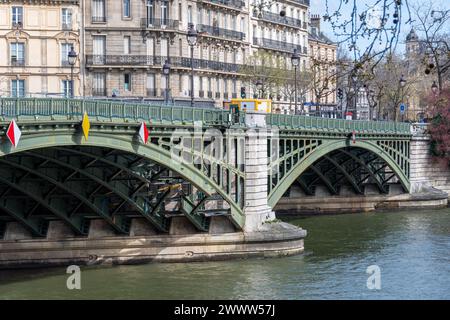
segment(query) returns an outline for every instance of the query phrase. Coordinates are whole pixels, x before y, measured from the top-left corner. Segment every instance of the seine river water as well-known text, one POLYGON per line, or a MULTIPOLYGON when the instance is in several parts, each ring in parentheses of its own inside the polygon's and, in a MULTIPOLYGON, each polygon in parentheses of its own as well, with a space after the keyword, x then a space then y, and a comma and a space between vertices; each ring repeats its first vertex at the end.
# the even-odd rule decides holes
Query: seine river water
POLYGON ((271 259, 257 259, 204 263, 153 264, 133 266, 97 267, 82 267, 81 280, 81 290, 67 290, 66 285, 67 275, 64 268, 32 270, 0 271, 0 299, 28 298, 41 299, 49 298, 66 299, 261 299, 450 299, 450 209, 424 211, 371 213, 286 219, 290 222, 307 229, 309 234, 305 242, 306 250, 304 255, 271 259), (381 290, 371 290, 367 289, 367 267, 376 265, 380 268, 381 290))

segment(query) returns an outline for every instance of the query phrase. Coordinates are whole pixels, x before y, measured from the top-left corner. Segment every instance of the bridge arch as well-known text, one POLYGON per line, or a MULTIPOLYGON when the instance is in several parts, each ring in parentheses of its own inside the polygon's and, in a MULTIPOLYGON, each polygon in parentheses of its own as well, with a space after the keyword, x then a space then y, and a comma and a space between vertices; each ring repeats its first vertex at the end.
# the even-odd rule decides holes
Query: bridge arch
MULTIPOLYGON (((152 143, 144 144, 138 140, 134 126, 132 126, 129 132, 121 134, 111 134, 111 132, 104 132, 94 131, 90 133, 88 140, 86 140, 72 130, 56 130, 49 132, 26 132, 22 137, 16 149, 9 143, 2 143, 0 146, 0 161, 4 161, 3 157, 25 154, 40 150, 55 148, 74 147, 83 147, 102 148, 130 153, 160 165, 176 173, 204 193, 206 196, 219 195, 230 205, 232 218, 233 223, 238 227, 243 227, 243 218, 242 211, 239 207, 221 187, 216 184, 214 180, 204 174, 192 165, 178 161, 172 157, 170 151, 162 147, 152 143)), ((63 213, 63 216, 58 217, 67 221, 80 235, 84 234, 84 221, 74 221, 68 218, 69 213, 63 213)), ((45 235, 44 227, 41 226, 42 222, 37 221, 35 226, 32 226, 34 233, 40 236, 45 235)), ((11 167, 22 168, 30 174, 30 169, 14 163, 11 167)), ((19 216, 18 219, 23 221, 28 218, 19 216)), ((108 220, 114 228, 115 223, 108 220)), ((42 206, 47 204, 41 201, 42 206)), ((120 226, 116 227, 120 232, 120 226)), ((3 207, 4 211, 9 208, 3 207)), ((58 161, 49 160, 54 163, 58 161)), ((192 212, 197 209, 193 207, 192 212)))
POLYGON ((384 161, 396 175, 403 188, 409 191, 410 185, 407 172, 390 156, 389 152, 385 150, 375 141, 368 141, 356 140, 353 144, 348 140, 341 140, 337 141, 324 141, 311 152, 295 164, 291 170, 284 176, 270 192, 268 202, 273 209, 275 206, 285 193, 296 180, 299 177, 319 160, 325 157, 334 151, 349 148, 360 148, 368 151, 384 161))

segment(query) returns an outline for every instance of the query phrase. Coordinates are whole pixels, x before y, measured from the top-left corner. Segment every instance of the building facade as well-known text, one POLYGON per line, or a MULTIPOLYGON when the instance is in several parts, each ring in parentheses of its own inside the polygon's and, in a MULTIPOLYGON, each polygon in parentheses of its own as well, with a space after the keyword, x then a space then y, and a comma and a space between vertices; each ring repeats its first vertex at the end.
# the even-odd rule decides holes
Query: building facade
POLYGON ((78 54, 81 50, 79 33, 81 20, 79 0, 35 1, 11 1, 1 0, 0 5, 0 96, 29 97, 83 95, 78 58, 73 67, 69 64, 68 54, 73 47, 78 54))
MULTIPOLYGON (((170 97, 170 101, 178 104, 189 103, 191 94, 191 48, 187 40, 187 31, 191 23, 198 32, 198 40, 193 49, 194 81, 194 95, 196 102, 210 105, 221 106, 223 102, 240 96, 240 88, 245 86, 241 70, 247 59, 257 50, 269 51, 285 59, 287 66, 290 67, 290 57, 295 47, 302 53, 304 67, 307 63, 307 22, 309 0, 290 0, 274 2, 271 7, 260 7, 247 0, 187 0, 148 0, 144 1, 122 0, 118 1, 104 0, 86 0, 84 14, 85 27, 84 31, 86 54, 85 58, 86 74, 85 91, 87 96, 132 97, 158 101, 170 97), (167 60, 170 64, 170 76, 164 76, 161 68, 167 60), (280 10, 287 12, 285 17, 280 16, 280 10)), ((275 95, 275 103, 286 102, 286 97, 275 95)), ((249 85, 246 92, 249 97, 255 93, 249 85)))
MULTIPOLYGON (((335 47, 320 31, 320 25, 310 29, 309 0, 254 1, 250 0, 96 0, 0 1, 0 50, 7 54, 0 56, 0 95, 20 96, 84 96, 88 97, 134 99, 190 105, 192 91, 197 105, 221 107, 227 101, 240 96, 241 89, 245 87, 246 97, 258 96, 254 83, 259 79, 249 77, 243 70, 249 58, 259 52, 270 54, 281 62, 281 68, 293 71, 291 59, 294 49, 300 56, 298 72, 309 71, 311 57, 335 61, 335 47), (191 47, 187 39, 187 31, 191 25, 198 31, 198 43, 191 47), (73 69, 68 62, 68 52, 72 49, 79 55, 73 69), (194 82, 191 89, 191 52, 192 48, 194 82), (163 66, 166 62, 171 67, 168 75, 163 74, 163 66)), ((272 88, 268 97, 272 98, 277 113, 295 113, 294 96, 286 93, 280 87, 272 88)), ((335 103, 335 94, 325 94, 320 102, 324 105, 335 103)), ((299 106, 311 99, 312 93, 303 93, 297 98, 299 106)), ((329 92, 336 91, 330 86, 329 92)), ((269 63, 268 68, 275 67, 269 63)))
POLYGON ((312 115, 334 118, 340 117, 341 113, 338 109, 337 98, 337 70, 336 66, 337 56, 337 45, 330 40, 321 30, 320 21, 320 15, 311 15, 310 23, 309 42, 310 62, 309 69, 311 73, 312 81, 312 87, 309 96, 309 100, 306 104, 306 112, 312 115))

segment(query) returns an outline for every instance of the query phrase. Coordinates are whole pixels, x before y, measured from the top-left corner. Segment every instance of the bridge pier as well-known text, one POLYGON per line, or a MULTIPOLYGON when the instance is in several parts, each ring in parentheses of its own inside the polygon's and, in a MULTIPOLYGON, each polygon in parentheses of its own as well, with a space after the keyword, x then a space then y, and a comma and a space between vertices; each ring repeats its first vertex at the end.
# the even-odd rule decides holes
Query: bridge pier
POLYGON ((248 232, 252 232, 260 230, 264 223, 275 219, 275 213, 268 204, 268 187, 267 183, 268 179, 269 164, 268 149, 268 136, 273 133, 267 129, 265 115, 255 113, 246 118, 246 124, 249 128, 246 133, 245 144, 245 201, 244 212, 245 218, 244 231, 248 232))

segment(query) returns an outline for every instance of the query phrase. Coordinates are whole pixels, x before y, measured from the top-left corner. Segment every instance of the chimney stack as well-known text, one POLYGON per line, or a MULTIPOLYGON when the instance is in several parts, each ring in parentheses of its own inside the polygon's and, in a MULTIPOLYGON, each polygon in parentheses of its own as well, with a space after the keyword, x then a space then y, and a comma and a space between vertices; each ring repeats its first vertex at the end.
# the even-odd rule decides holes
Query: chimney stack
POLYGON ((320 34, 320 28, 321 16, 318 14, 312 14, 310 17, 310 24, 312 28, 316 28, 317 32, 317 34, 320 34))

